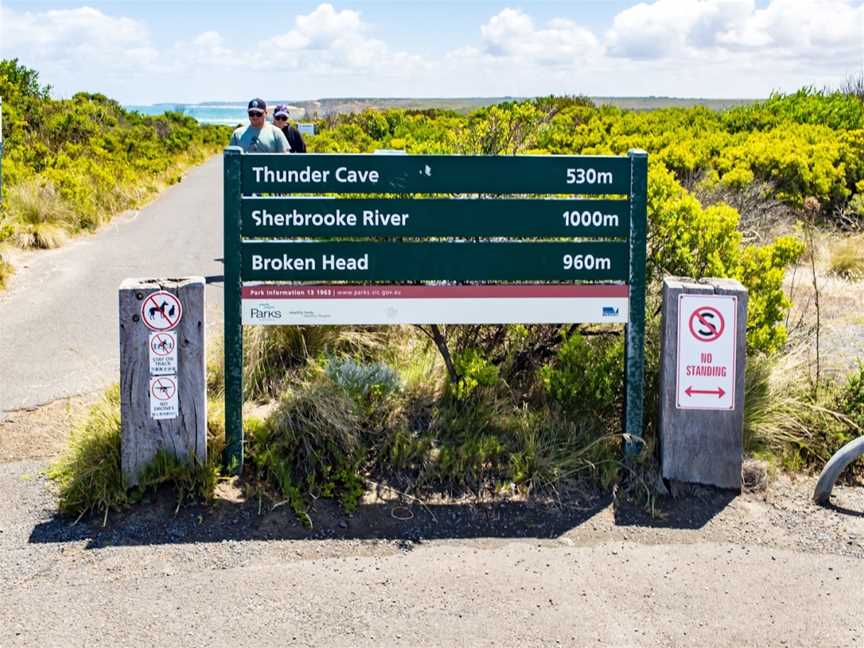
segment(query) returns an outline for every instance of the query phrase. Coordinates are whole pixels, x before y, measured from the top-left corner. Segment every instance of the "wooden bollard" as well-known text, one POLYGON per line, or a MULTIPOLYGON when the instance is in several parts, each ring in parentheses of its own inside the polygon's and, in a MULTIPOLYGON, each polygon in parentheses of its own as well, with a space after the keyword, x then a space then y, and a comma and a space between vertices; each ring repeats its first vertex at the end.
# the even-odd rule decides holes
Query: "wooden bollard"
POLYGON ((121 458, 122 470, 128 486, 137 485, 142 468, 153 460, 159 450, 165 450, 181 460, 205 462, 207 457, 207 411, 206 406, 204 277, 189 277, 180 279, 126 279, 119 288, 121 428, 121 458))
POLYGON ((746 356, 747 290, 739 282, 729 279, 709 279, 665 278, 663 285, 663 302, 660 401, 660 441, 663 478, 675 481, 699 483, 737 490, 741 489, 742 442, 746 356))

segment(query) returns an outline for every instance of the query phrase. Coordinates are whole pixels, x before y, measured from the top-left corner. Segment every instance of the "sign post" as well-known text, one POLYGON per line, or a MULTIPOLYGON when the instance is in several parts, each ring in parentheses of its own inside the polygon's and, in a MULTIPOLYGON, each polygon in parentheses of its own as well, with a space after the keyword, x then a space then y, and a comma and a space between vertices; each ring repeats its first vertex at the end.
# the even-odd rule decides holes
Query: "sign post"
POLYGON ((664 282, 662 339, 660 436, 663 477, 672 480, 708 484, 726 488, 740 489, 741 481, 744 378, 746 354, 746 330, 747 290, 736 281, 723 279, 694 280, 667 278, 664 282))
POLYGON ((629 453, 640 448, 644 414, 644 340, 647 153, 633 150, 628 157, 596 156, 512 156, 248 154, 230 146, 224 154, 224 196, 226 468, 236 472, 243 464, 242 325, 259 324, 609 323, 627 325, 625 428, 629 453))
POLYGON ((203 276, 183 279, 159 280, 126 279, 119 289, 121 381, 121 465, 127 484, 132 487, 138 483, 140 471, 162 449, 185 461, 207 461, 207 427, 205 366, 204 283, 203 276))

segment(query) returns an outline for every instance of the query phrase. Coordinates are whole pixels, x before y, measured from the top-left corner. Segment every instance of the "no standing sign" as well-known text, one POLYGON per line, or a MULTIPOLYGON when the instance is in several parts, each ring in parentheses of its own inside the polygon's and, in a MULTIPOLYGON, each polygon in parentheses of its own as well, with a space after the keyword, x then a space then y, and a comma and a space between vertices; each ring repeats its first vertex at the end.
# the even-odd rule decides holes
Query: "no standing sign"
POLYGON ((737 296, 727 296, 692 294, 680 294, 678 308, 678 338, 676 398, 676 408, 681 409, 730 410, 735 409, 737 304, 737 296))

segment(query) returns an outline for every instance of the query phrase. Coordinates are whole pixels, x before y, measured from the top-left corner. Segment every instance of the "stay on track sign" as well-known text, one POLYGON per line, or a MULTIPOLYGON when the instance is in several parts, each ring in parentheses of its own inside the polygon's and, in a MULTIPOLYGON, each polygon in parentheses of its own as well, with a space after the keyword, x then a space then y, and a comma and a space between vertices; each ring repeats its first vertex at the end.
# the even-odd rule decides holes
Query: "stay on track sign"
POLYGON ((634 438, 642 435, 643 416, 647 153, 632 150, 628 156, 509 156, 246 154, 230 146, 224 156, 224 196, 226 464, 242 466, 242 325, 278 325, 567 323, 591 322, 627 325, 625 429, 634 438))

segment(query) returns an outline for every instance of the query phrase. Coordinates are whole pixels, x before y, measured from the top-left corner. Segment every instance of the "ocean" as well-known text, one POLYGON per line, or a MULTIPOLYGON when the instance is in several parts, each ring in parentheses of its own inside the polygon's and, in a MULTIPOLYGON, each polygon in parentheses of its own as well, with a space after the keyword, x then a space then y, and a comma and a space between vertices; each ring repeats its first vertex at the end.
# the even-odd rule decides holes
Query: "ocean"
POLYGON ((248 123, 246 103, 226 104, 163 104, 141 105, 125 105, 125 109, 138 112, 147 115, 157 115, 169 111, 180 112, 191 116, 201 123, 208 124, 215 124, 236 125, 248 123))

